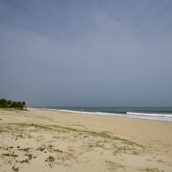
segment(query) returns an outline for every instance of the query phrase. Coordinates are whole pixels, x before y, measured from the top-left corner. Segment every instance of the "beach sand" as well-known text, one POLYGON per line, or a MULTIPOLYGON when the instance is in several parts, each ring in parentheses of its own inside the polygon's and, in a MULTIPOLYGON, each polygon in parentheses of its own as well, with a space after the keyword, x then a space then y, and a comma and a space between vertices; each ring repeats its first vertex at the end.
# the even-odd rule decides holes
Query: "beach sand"
POLYGON ((155 121, 114 117, 90 115, 66 112, 37 109, 28 108, 28 111, 8 110, 0 109, 0 172, 8 172, 13 171, 28 172, 32 171, 41 172, 55 172, 59 171, 66 172, 86 172, 90 171, 94 172, 101 171, 132 172, 136 171, 163 172, 172 172, 172 122, 155 121))

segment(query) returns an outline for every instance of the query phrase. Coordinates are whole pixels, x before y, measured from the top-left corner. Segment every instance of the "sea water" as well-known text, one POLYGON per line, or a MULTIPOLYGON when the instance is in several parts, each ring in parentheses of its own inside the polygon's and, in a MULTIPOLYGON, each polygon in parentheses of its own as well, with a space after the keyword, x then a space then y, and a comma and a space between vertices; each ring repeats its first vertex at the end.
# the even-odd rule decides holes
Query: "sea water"
POLYGON ((106 116, 117 117, 136 118, 140 119, 155 120, 168 121, 172 121, 172 107, 51 107, 47 108, 43 108, 46 109, 53 110, 57 110, 65 112, 71 112, 87 114, 106 116))

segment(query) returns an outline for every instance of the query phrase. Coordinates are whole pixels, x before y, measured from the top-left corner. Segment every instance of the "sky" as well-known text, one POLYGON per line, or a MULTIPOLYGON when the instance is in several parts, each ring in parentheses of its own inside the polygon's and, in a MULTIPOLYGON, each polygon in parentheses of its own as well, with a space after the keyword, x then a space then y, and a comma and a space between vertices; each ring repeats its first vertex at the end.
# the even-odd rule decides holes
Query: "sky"
POLYGON ((28 107, 39 107, 70 106, 76 107, 80 106, 123 107, 172 107, 172 1, 170 0, 82 0, 30 0, 26 1, 20 0, 0 0, 0 98, 4 98, 8 100, 26 101, 28 107))

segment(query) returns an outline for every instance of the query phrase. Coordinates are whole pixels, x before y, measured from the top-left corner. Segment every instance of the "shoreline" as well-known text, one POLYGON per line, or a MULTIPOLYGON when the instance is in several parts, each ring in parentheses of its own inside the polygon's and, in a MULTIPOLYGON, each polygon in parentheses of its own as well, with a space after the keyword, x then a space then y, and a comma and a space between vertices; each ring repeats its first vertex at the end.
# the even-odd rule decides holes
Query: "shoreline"
MULTIPOLYGON (((82 115, 80 114, 91 115, 99 116, 112 117, 127 118, 131 119, 146 120, 157 121, 168 122, 172 122, 172 121, 168 120, 156 119, 143 118, 135 117, 127 116, 126 113, 115 113, 99 112, 95 112, 81 111, 77 111, 67 110, 63 109, 65 110, 58 109, 42 108, 27 108, 30 109, 34 109, 43 110, 54 111, 58 111, 64 113, 62 112, 66 113, 64 112, 69 113, 76 113, 82 115)), ((164 114, 167 115, 172 115, 172 114, 164 114)), ((161 114, 159 113, 158 113, 159 115, 161 114)))
MULTIPOLYGON (((50 166, 42 165, 38 171, 48 171, 48 169, 52 171, 60 170, 63 171, 83 171, 83 167, 86 171, 90 170, 99 171, 111 171, 107 169, 113 164, 113 169, 118 168, 122 171, 143 171, 147 168, 151 170, 155 168, 162 171, 162 170, 171 172, 172 166, 172 137, 170 133, 172 130, 172 122, 136 119, 129 118, 117 117, 112 118, 108 116, 91 115, 65 112, 55 110, 28 108, 28 111, 10 111, 0 110, 0 123, 2 127, 0 134, 0 147, 10 147, 11 144, 25 148, 29 146, 33 148, 26 154, 32 153, 39 158, 37 158, 29 162, 35 169, 37 165, 33 165, 38 159, 41 163, 41 158, 46 157, 48 151, 51 156, 56 157, 50 166), (52 153, 47 146, 51 144, 58 150, 62 151, 70 159, 59 160, 57 156, 62 156, 62 153, 52 153), (47 153, 43 152, 39 153, 37 150, 41 145, 45 145, 47 153), (20 130, 16 129, 11 131, 9 127, 14 128, 20 127, 20 130), (18 131, 20 131, 23 138, 19 137, 18 131), (66 163, 71 164, 68 168, 64 165, 66 163), (69 156, 72 152, 76 157, 69 156), (143 149, 136 145, 141 145, 145 148, 143 149), (141 162, 136 165, 135 161, 141 162), (83 163, 77 163, 77 161, 82 161, 83 163), (74 160, 77 166, 73 165, 74 160), (90 165, 93 161, 94 166, 90 165), (115 149, 117 151, 115 155, 114 154, 115 149), (11 142, 7 142, 10 138, 11 142), (34 147, 36 151, 32 151, 34 147), (10 130, 7 133, 6 130, 10 130), (60 166, 58 164, 60 160, 60 166), (121 156, 122 162, 120 159, 121 156)), ((10 164, 2 165, 6 158, 1 155, 10 151, 8 150, 0 149, 1 158, 0 161, 0 168, 6 169, 11 168, 10 164)), ((27 164, 16 163, 16 168, 19 167, 21 172, 33 169, 27 164)), ((18 155, 23 156, 16 147, 13 151, 18 155)))

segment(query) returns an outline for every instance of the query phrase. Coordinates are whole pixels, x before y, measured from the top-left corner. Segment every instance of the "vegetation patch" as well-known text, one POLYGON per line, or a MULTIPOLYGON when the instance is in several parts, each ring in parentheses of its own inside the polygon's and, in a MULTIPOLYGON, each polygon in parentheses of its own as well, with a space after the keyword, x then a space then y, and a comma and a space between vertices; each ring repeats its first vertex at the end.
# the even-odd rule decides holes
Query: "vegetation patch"
POLYGON ((13 166, 12 169, 13 171, 18 172, 19 171, 19 167, 17 167, 13 166))
POLYGON ((42 152, 43 151, 47 148, 45 147, 47 146, 43 145, 42 146, 37 148, 36 150, 38 150, 42 152))
POLYGON ((30 160, 34 157, 33 156, 32 154, 25 154, 25 156, 28 156, 28 160, 30 160))
POLYGON ((18 155, 12 154, 6 153, 8 154, 2 154, 2 156, 6 156, 13 157, 18 157, 18 155))
POLYGON ((34 149, 32 148, 24 148, 20 149, 17 149, 25 152, 27 152, 31 149, 34 149))
POLYGON ((23 135, 19 134, 21 135, 17 135, 15 140, 18 140, 19 138, 23 138, 23 135))
POLYGON ((117 171, 119 169, 123 171, 125 171, 125 167, 123 165, 116 163, 112 161, 106 161, 107 164, 109 168, 107 168, 111 171, 117 171))
MULTIPOLYGON (((90 135, 94 137, 100 137, 105 139, 116 140, 121 141, 126 144, 136 146, 143 148, 144 148, 143 146, 134 142, 114 136, 111 135, 106 132, 97 132, 88 130, 74 129, 76 128, 65 127, 57 125, 44 125, 32 124, 16 123, 17 124, 12 124, 14 125, 22 127, 31 127, 29 126, 35 127, 36 131, 37 129, 50 130, 56 132, 58 132, 60 128, 61 130, 59 131, 68 132, 70 131, 78 133, 83 133, 87 135, 90 135)), ((12 131, 12 128, 11 129, 12 131)))
POLYGON ((24 163, 29 163, 29 159, 24 159, 26 160, 19 161, 17 162, 24 163))
POLYGON ((52 165, 55 160, 56 159, 52 156, 50 156, 44 161, 49 162, 49 165, 52 169, 52 165))
POLYGON ((0 108, 16 108, 21 110, 25 109, 26 105, 26 102, 22 101, 23 102, 19 101, 13 101, 4 99, 0 99, 0 108))
POLYGON ((61 153, 62 153, 64 152, 58 149, 53 149, 53 151, 61 153))
POLYGON ((44 161, 49 162, 53 162, 55 160, 53 156, 50 156, 44 161))
POLYGON ((164 172, 162 171, 161 171, 157 168, 148 168, 150 167, 143 169, 139 169, 140 171, 151 172, 164 172))

